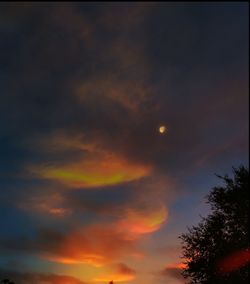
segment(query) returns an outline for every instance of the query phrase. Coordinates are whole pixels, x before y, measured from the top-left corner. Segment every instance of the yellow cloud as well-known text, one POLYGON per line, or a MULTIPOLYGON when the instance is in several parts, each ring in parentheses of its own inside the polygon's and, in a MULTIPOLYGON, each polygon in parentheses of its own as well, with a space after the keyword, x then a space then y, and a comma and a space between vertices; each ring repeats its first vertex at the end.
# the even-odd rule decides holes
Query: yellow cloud
POLYGON ((88 254, 83 253, 82 255, 79 253, 80 254, 74 257, 47 256, 43 257, 45 258, 49 261, 65 264, 88 264, 97 267, 99 267, 103 265, 107 262, 106 257, 96 254, 88 254))
POLYGON ((118 184, 123 182, 127 182, 141 178, 149 173, 149 168, 144 166, 134 165, 122 160, 117 157, 108 158, 102 157, 101 160, 84 161, 60 167, 52 167, 40 169, 39 173, 41 177, 58 181, 62 183, 71 187, 95 187, 113 185, 118 184))
POLYGON ((58 139, 63 137, 61 137, 51 139, 50 144, 46 142, 46 147, 51 151, 67 151, 71 149, 73 150, 77 149, 79 152, 79 157, 78 161, 65 163, 61 165, 56 164, 44 165, 36 165, 29 167, 29 171, 31 172, 40 178, 57 181, 67 186, 77 188, 89 188, 114 185, 139 179, 150 174, 151 170, 150 166, 140 164, 129 161, 119 155, 108 150, 98 148, 96 145, 89 143, 84 143, 80 141, 80 139, 72 138, 72 140, 68 138, 58 139))

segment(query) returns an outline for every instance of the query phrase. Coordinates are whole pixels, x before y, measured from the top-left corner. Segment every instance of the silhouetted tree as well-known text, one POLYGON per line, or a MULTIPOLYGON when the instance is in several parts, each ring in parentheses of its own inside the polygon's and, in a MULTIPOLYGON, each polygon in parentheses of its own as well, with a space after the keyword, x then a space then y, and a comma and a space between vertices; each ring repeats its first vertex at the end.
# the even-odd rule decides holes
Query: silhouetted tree
POLYGON ((201 222, 196 226, 188 228, 188 232, 181 235, 183 253, 183 257, 185 261, 186 267, 183 271, 183 276, 188 279, 190 284, 198 283, 201 284, 221 284, 225 283, 229 284, 244 283, 248 283, 249 275, 249 261, 250 257, 249 242, 249 170, 242 166, 237 169, 233 168, 234 177, 230 179, 227 175, 223 177, 217 176, 224 181, 224 186, 214 187, 211 192, 207 197, 207 201, 211 206, 211 212, 206 218, 202 218, 201 222))

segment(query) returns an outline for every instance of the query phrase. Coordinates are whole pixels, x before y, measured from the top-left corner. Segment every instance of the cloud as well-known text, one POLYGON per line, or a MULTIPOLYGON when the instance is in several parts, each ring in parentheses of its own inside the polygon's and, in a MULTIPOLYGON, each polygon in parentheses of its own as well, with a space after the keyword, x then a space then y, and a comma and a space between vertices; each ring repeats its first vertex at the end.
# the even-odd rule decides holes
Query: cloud
POLYGON ((175 245, 160 246, 157 250, 157 252, 160 252, 158 253, 166 256, 169 256, 170 258, 175 257, 179 255, 181 255, 181 253, 182 249, 180 244, 173 244, 175 245))
MULTIPOLYGON (((41 250, 40 256, 51 261, 62 263, 83 263, 95 266, 102 266, 108 263, 110 263, 124 255, 130 255, 132 256, 140 253, 136 247, 137 242, 136 240, 132 240, 127 237, 114 226, 106 224, 101 225, 91 225, 88 227, 81 230, 76 230, 68 233, 62 236, 61 240, 57 240, 58 244, 56 248, 47 248, 47 252, 43 253, 41 250)), ((49 241, 52 236, 48 235, 44 238, 49 241)))
POLYGON ((111 153, 107 153, 107 155, 97 157, 97 156, 75 163, 59 167, 50 166, 46 167, 41 166, 34 169, 34 172, 37 173, 38 178, 50 179, 61 183, 69 187, 76 188, 91 188, 114 185, 135 180, 143 177, 147 175, 150 171, 149 167, 129 163, 126 159, 121 158, 116 155, 111 153))
POLYGON ((181 274, 182 271, 185 266, 183 263, 173 263, 175 264, 170 264, 166 266, 166 268, 159 274, 165 277, 172 278, 180 281, 180 283, 184 283, 184 279, 182 275, 181 274))
POLYGON ((37 194, 33 194, 30 196, 28 195, 22 198, 16 202, 16 206, 21 209, 30 212, 40 214, 44 214, 49 215, 55 217, 65 217, 71 214, 73 208, 69 208, 67 205, 66 201, 62 194, 59 193, 52 190, 50 191, 44 191, 40 189, 37 194))
POLYGON ((167 217, 167 212, 166 208, 163 206, 161 207, 152 211, 147 212, 138 210, 139 211, 129 209, 125 210, 127 211, 124 217, 124 219, 119 222, 118 223, 118 227, 122 228, 127 233, 135 236, 140 235, 151 233, 157 231, 163 224, 166 221, 167 217))
POLYGON ((119 282, 126 282, 135 279, 136 275, 136 271, 125 264, 121 263, 118 264, 114 265, 113 265, 106 273, 95 278, 94 279, 93 281, 96 282, 105 282, 114 281, 114 283, 119 282))
POLYGON ((160 229, 160 228, 166 220, 167 216, 165 208, 163 207, 155 211, 149 211, 139 212, 135 210, 128 210, 126 215, 116 221, 107 223, 90 225, 82 229, 76 230, 65 235, 61 241, 60 244, 59 250, 47 252, 44 257, 52 261, 64 263, 84 263, 99 266, 116 261, 125 255, 135 257, 143 255, 142 251, 138 249, 138 243, 144 235, 152 233, 160 229))
POLYGON ((166 279, 170 279, 178 281, 177 283, 183 284, 185 283, 184 278, 181 273, 182 273, 182 270, 186 267, 184 263, 171 263, 173 264, 169 264, 159 273, 157 274, 159 275, 166 278, 166 279))
POLYGON ((145 84, 143 81, 139 81, 134 79, 126 79, 115 76, 114 74, 110 75, 105 74, 105 77, 96 78, 96 77, 85 82, 81 82, 76 88, 75 95, 78 99, 80 103, 90 105, 92 101, 94 96, 97 102, 101 102, 105 100, 106 102, 117 106, 126 111, 128 115, 133 115, 136 111, 138 118, 140 115, 139 110, 148 111, 153 109, 157 106, 152 105, 152 99, 153 89, 145 84), (151 105, 149 109, 150 102, 151 105))
POLYGON ((86 225, 82 229, 80 224, 76 224, 76 227, 63 232, 53 229, 41 229, 35 238, 27 237, 21 240, 15 239, 1 240, 1 249, 7 251, 17 251, 25 253, 31 253, 50 261, 67 264, 74 264, 81 263, 96 266, 100 266, 120 260, 123 256, 129 256, 136 258, 144 254, 138 247, 139 242, 145 235, 150 234, 160 229, 166 220, 167 216, 166 210, 163 206, 157 209, 153 208, 135 209, 128 209, 124 211, 120 217, 113 221, 86 225))
POLYGON ((61 275, 45 273, 29 272, 19 272, 10 270, 6 270, 0 269, 0 279, 9 279, 14 282, 20 284, 32 283, 41 284, 86 284, 86 282, 84 282, 74 277, 65 275, 61 275))
POLYGON ((70 162, 59 165, 52 162, 47 165, 31 165, 28 169, 32 176, 42 179, 46 179, 59 182, 68 187, 77 188, 91 188, 114 185, 139 179, 150 174, 151 170, 150 166, 140 164, 140 163, 131 162, 124 157, 112 151, 101 148, 94 144, 81 142, 80 138, 75 138, 71 139, 66 137, 57 137, 59 138, 52 137, 51 147, 47 146, 49 148, 49 152, 53 152, 52 148, 56 152, 66 150, 64 151, 74 150, 78 151, 79 158, 75 162, 70 162), (54 148, 56 145, 57 149, 54 148))
POLYGON ((130 274, 134 275, 136 273, 135 270, 130 268, 126 265, 122 263, 118 264, 116 266, 117 271, 121 273, 122 274, 130 274))

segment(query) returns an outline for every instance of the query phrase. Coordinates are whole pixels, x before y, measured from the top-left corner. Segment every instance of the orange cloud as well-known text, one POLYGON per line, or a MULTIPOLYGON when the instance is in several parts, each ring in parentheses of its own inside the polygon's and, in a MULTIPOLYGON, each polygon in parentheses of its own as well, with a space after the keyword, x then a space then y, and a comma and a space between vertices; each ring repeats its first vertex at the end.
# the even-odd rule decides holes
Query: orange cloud
POLYGON ((64 264, 87 264, 92 265, 98 267, 104 265, 107 261, 105 256, 95 254, 79 253, 73 253, 72 250, 74 250, 73 246, 66 252, 65 253, 73 256, 71 258, 66 256, 49 256, 45 257, 47 260, 64 264))
POLYGON ((57 243, 57 247, 54 248, 41 255, 44 258, 51 261, 67 264, 73 264, 82 263, 92 265, 98 267, 114 261, 123 255, 134 255, 138 251, 136 248, 136 242, 128 239, 113 226, 107 224, 99 225, 92 225, 81 230, 77 230, 63 236, 57 243))
POLYGON ((113 155, 109 155, 96 158, 92 158, 88 160, 84 160, 80 162, 71 164, 65 166, 42 168, 40 169, 40 173, 41 177, 58 181, 66 185, 72 187, 83 188, 90 187, 88 188, 96 187, 113 185, 138 179, 143 177, 149 173, 149 168, 145 166, 131 164, 125 160, 117 156, 113 155))
POLYGON ((51 141, 51 146, 58 147, 57 149, 47 146, 50 150, 55 149, 54 151, 61 151, 71 149, 77 149, 79 152, 79 159, 73 162, 69 162, 61 165, 54 164, 33 166, 29 167, 29 171, 34 174, 39 178, 57 181, 69 187, 80 188, 90 188, 114 185, 139 179, 150 174, 151 170, 150 166, 140 164, 131 162, 119 155, 108 150, 102 149, 91 143, 84 143, 75 138, 70 139, 66 138, 60 140, 61 136, 51 141))
POLYGON ((120 229, 124 231, 130 236, 128 237, 137 237, 141 235, 151 233, 157 231, 163 225, 167 218, 167 212, 166 208, 163 206, 155 210, 149 211, 151 212, 145 212, 137 210, 127 209, 126 212, 126 217, 122 220, 118 222, 118 228, 122 228, 120 229))
POLYGON ((179 269, 184 269, 188 266, 184 263, 175 263, 167 265, 166 269, 167 268, 168 269, 176 269, 174 268, 179 269))
MULTIPOLYGON (((100 224, 90 225, 82 229, 77 229, 61 237, 57 237, 57 243, 55 248, 42 255, 42 257, 52 261, 67 264, 83 263, 95 266, 102 266, 118 260, 125 255, 135 257, 142 255, 142 252, 137 249, 137 245, 140 239, 146 234, 152 233, 159 229, 166 220, 167 216, 166 208, 162 207, 157 210, 147 212, 146 210, 141 211, 129 209, 126 215, 122 216, 116 221, 100 224)), ((50 239, 51 234, 46 238, 50 239)))

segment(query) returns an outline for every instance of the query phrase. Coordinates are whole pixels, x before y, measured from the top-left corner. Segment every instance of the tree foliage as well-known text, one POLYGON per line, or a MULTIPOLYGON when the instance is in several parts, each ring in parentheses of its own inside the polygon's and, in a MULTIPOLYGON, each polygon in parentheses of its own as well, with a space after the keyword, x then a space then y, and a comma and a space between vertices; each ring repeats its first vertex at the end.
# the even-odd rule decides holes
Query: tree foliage
POLYGON ((233 168, 233 179, 226 175, 222 177, 217 176, 225 182, 223 186, 214 187, 207 197, 207 201, 211 207, 211 212, 206 218, 202 218, 201 222, 196 226, 188 228, 188 232, 181 235, 183 254, 183 258, 187 267, 183 271, 183 276, 188 279, 190 284, 203 284, 244 283, 248 283, 250 250, 249 252, 249 170, 242 166, 237 169, 233 168))

